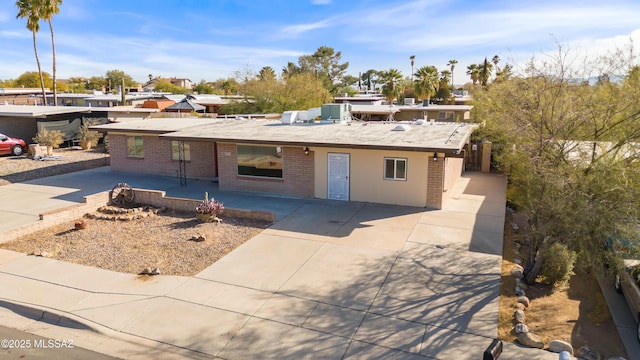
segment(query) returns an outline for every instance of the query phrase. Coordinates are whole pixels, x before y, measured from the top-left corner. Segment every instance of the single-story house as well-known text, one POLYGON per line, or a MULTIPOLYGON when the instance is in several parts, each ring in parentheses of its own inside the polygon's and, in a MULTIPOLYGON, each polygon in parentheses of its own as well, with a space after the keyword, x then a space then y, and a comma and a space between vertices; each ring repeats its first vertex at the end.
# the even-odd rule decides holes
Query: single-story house
POLYGON ((403 123, 331 122, 327 121, 291 124, 267 120, 230 120, 195 118, 170 119, 170 117, 95 126, 90 128, 109 135, 110 149, 110 165, 113 170, 154 174, 175 175, 183 168, 189 178, 217 179, 221 190, 247 191, 350 201, 359 201, 441 209, 449 192, 464 170, 469 139, 478 124, 409 122, 403 123))
POLYGON ((86 122, 93 124, 103 124, 108 122, 107 108, 95 109, 88 107, 54 106, 0 105, 0 132, 13 137, 17 137, 22 139, 29 143, 36 136, 37 132, 44 128, 48 130, 58 130, 62 132, 65 141, 77 139, 80 127, 86 122))
MULTIPOLYGON (((0 104, 13 105, 43 105, 42 90, 41 88, 0 88, 0 104)), ((45 88, 45 94, 48 96, 51 92, 50 88, 45 88)))
POLYGON ((414 105, 350 104, 351 114, 357 119, 367 121, 411 121, 419 119, 428 120, 432 120, 440 122, 471 122, 471 111, 474 107, 470 105, 444 105, 430 104, 426 106, 422 104, 414 105))

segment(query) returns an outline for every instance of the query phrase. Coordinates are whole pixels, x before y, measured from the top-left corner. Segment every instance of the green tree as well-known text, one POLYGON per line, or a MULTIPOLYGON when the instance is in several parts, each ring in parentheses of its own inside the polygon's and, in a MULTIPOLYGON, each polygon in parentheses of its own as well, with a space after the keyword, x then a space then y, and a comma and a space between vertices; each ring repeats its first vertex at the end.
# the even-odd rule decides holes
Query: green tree
POLYGON ((16 18, 26 18, 27 20, 26 26, 32 33, 33 46, 39 74, 40 78, 40 83, 43 99, 43 103, 47 104, 44 80, 42 74, 42 70, 38 54, 37 48, 36 33, 40 30, 40 25, 39 23, 42 18, 41 7, 39 6, 40 2, 39 0, 17 0, 16 5, 18 12, 16 18))
POLYGON ((509 174, 509 201, 530 219, 531 235, 525 270, 526 282, 533 283, 541 271, 546 254, 553 244, 561 243, 577 254, 578 269, 589 268, 608 259, 607 240, 612 234, 632 229, 638 239, 637 225, 640 214, 637 200, 640 195, 640 152, 637 147, 640 137, 640 68, 634 66, 630 52, 621 50, 613 55, 568 68, 569 54, 560 48, 557 55, 547 58, 545 62, 531 61, 523 77, 508 78, 475 92, 475 118, 486 123, 480 135, 489 138, 496 146, 493 155, 497 167, 509 174), (607 81, 591 85, 581 79, 595 78, 601 74, 626 74, 622 81, 607 81))
POLYGON ((56 65, 56 51, 52 21, 53 15, 58 14, 59 12, 59 7, 63 0, 43 0, 40 2, 42 18, 48 22, 51 36, 52 52, 53 61, 52 62, 52 81, 53 101, 55 106, 58 106, 57 96, 56 65))
POLYGON ((260 70, 258 74, 258 78, 263 81, 275 81, 276 79, 276 74, 274 70, 269 66, 265 66, 260 70))
POLYGON ((422 99, 426 98, 428 102, 432 96, 436 95, 439 87, 439 82, 438 71, 435 66, 424 66, 417 69, 415 76, 415 86, 416 94, 422 99))
POLYGON ((46 72, 39 73, 37 72, 25 72, 18 77, 15 81, 16 87, 34 88, 38 88, 41 84, 41 80, 46 88, 50 88, 52 85, 52 78, 50 74, 46 72))
POLYGON ((467 67, 467 71, 466 74, 470 76, 473 85, 477 84, 480 78, 480 70, 477 64, 472 64, 467 67))
POLYGON ((217 92, 216 91, 215 87, 211 85, 204 80, 202 80, 194 87, 194 91, 198 93, 199 94, 214 94, 217 92))
POLYGON ((282 77, 286 79, 290 76, 297 74, 301 72, 301 69, 298 67, 292 62, 288 62, 286 66, 282 68, 282 77))
POLYGON ((448 104, 451 99, 451 91, 449 87, 449 81, 451 74, 449 70, 444 70, 440 72, 440 77, 439 82, 438 89, 435 96, 441 104, 448 104))
POLYGON ((361 79, 362 81, 366 86, 368 91, 374 90, 375 92, 376 88, 376 84, 378 83, 379 79, 380 72, 374 69, 370 69, 361 75, 361 79))
POLYGON ((105 91, 107 84, 107 79, 101 76, 92 76, 85 81, 85 86, 87 90, 90 90, 105 91))
POLYGON ((320 46, 314 54, 300 56, 298 60, 301 72, 309 72, 321 80, 325 88, 333 95, 337 95, 338 89, 343 82, 343 77, 349 65, 348 62, 341 63, 341 51, 336 52, 333 48, 325 46, 320 46))
POLYGON ((222 107, 224 112, 230 114, 263 113, 278 113, 294 109, 305 110, 310 108, 317 107, 331 100, 331 96, 325 88, 320 80, 310 73, 302 73, 291 75, 284 81, 263 81, 253 77, 241 84, 241 92, 245 95, 243 99, 234 101, 222 107))
POLYGON ((481 64, 478 65, 479 71, 479 80, 482 86, 485 87, 488 85, 488 82, 492 72, 493 68, 493 64, 487 60, 486 56, 484 60, 481 64))
POLYGON ((388 104, 393 104, 394 99, 397 99, 400 95, 401 91, 402 75, 398 69, 392 68, 388 70, 379 73, 380 79, 383 83, 382 90, 382 94, 386 97, 388 104))
POLYGON ((107 92, 113 92, 118 89, 118 86, 122 85, 122 81, 124 80, 124 86, 129 87, 136 86, 138 82, 135 82, 131 76, 120 70, 115 69, 106 72, 105 77, 107 88, 108 86, 107 92))
POLYGON ((164 92, 176 94, 185 94, 188 90, 183 87, 175 85, 170 82, 166 80, 162 80, 164 81, 159 81, 154 88, 154 91, 160 92, 164 92))
POLYGON ((4 80, 0 80, 0 87, 7 88, 12 88, 17 87, 16 80, 14 79, 8 79, 4 80))
POLYGON ((451 78, 451 88, 453 91, 454 87, 454 78, 453 78, 455 66, 458 62, 457 60, 453 59, 447 63, 448 66, 450 66, 451 78))

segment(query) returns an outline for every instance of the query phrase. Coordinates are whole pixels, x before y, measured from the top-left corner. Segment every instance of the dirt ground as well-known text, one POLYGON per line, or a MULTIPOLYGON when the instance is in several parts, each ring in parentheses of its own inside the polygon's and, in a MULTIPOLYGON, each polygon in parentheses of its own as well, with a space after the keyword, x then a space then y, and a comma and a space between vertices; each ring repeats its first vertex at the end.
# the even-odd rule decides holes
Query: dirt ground
POLYGON ((193 276, 207 267, 266 228, 270 223, 244 219, 222 218, 222 223, 201 223, 195 219, 194 214, 176 213, 162 213, 141 219, 129 221, 86 219, 86 229, 75 230, 75 221, 69 222, 27 235, 6 243, 0 244, 0 248, 31 254, 35 253, 58 260, 120 272, 137 274, 146 269, 151 270, 157 267, 163 275, 193 276), (194 241, 201 237, 205 241, 194 241))
MULTIPOLYGON (((604 358, 616 356, 623 356, 628 358, 612 319, 603 295, 593 274, 579 274, 572 276, 568 289, 553 291, 552 287, 540 284, 532 285, 525 291, 531 302, 529 307, 526 311, 526 322, 530 329, 542 337, 547 345, 554 339, 563 340, 571 343, 575 350, 586 345, 598 351, 604 358)), ((500 305, 499 316, 499 338, 504 341, 515 342, 517 337, 514 331, 513 313, 517 302, 515 291, 515 278, 510 274, 514 266, 514 252, 515 248, 513 239, 517 236, 522 236, 522 232, 526 230, 526 221, 508 212, 506 218, 504 247, 503 252, 500 305), (516 222, 521 228, 517 235, 510 226, 510 222, 516 222)))

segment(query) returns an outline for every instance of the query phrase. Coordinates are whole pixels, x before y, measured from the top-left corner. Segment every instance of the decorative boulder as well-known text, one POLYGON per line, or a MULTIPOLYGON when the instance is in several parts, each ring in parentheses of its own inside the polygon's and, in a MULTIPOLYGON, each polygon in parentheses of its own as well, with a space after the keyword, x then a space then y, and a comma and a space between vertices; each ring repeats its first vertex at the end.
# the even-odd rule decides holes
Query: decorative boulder
POLYGON ((582 346, 582 347, 578 349, 576 353, 576 357, 586 360, 601 360, 602 358, 601 354, 595 350, 587 346, 582 346))
POLYGON ((573 348, 571 344, 565 341, 559 340, 552 340, 549 345, 549 350, 556 353, 559 353, 563 351, 570 352, 568 353, 573 354, 573 348))
POLYGON ((529 307, 530 301, 526 296, 519 296, 517 300, 519 302, 517 303, 522 303, 525 307, 529 307))
POLYGON ((528 326, 522 323, 517 323, 514 329, 514 330, 516 334, 526 333, 530 331, 529 330, 528 326))
POLYGON ((527 290, 528 288, 527 284, 521 279, 516 278, 515 280, 516 286, 522 289, 523 290, 527 290))
POLYGON ((524 279, 524 275, 522 269, 519 267, 515 267, 511 272, 512 276, 513 276, 518 279, 524 279))
POLYGON ((514 319, 516 322, 517 323, 525 323, 526 320, 526 316, 524 311, 522 310, 515 310, 514 315, 514 319))
POLYGON ((515 309, 518 310, 522 310, 522 311, 526 310, 526 306, 525 305, 521 303, 517 303, 515 306, 515 309))
POLYGON ((519 334, 518 333, 518 338, 517 338, 519 343, 525 346, 534 348, 543 349, 544 347, 544 342, 540 336, 531 332, 523 332, 519 334))
POLYGON ((517 296, 526 296, 526 294, 523 289, 518 286, 515 287, 515 292, 517 296))

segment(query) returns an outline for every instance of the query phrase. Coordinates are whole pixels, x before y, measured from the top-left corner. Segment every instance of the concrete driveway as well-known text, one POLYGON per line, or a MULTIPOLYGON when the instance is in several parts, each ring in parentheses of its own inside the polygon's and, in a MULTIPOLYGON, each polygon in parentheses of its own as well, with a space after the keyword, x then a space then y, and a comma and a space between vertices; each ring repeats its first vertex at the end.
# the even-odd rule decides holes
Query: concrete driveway
MULTIPOLYGON (((380 358, 478 359, 497 333, 497 319, 506 186, 504 177, 468 172, 452 190, 451 199, 443 210, 431 211, 415 208, 360 203, 297 199, 261 200, 249 195, 246 200, 266 207, 272 202, 289 211, 278 222, 194 277, 158 276, 144 282, 133 276, 0 250, 0 303, 12 312, 0 312, 0 319, 24 330, 43 330, 42 322, 22 322, 16 315, 34 313, 25 309, 40 309, 102 331, 106 336, 78 335, 67 328, 47 327, 42 336, 75 336, 85 348, 125 358, 219 357, 227 359, 260 358, 289 359, 312 358, 380 358)), ((557 354, 506 344, 502 359, 557 359, 557 354)))

